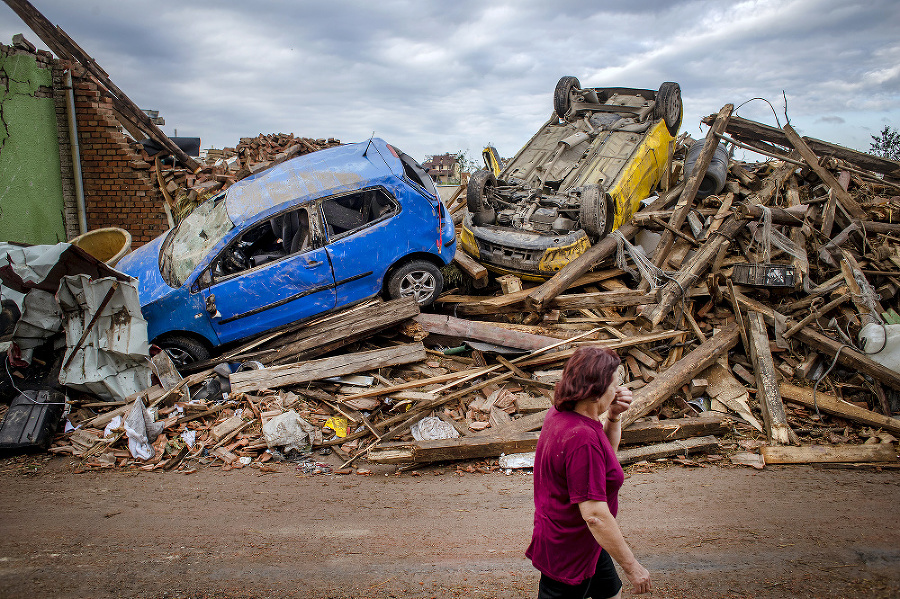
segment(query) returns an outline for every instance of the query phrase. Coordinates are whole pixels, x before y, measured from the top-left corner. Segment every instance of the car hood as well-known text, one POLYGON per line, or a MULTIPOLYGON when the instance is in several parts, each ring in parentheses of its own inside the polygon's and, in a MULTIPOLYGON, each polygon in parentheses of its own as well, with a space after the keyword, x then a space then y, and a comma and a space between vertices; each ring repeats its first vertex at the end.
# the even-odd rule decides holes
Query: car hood
POLYGON ((147 305, 174 291, 162 278, 159 267, 159 254, 161 245, 170 233, 171 229, 167 232, 123 257, 116 266, 117 270, 137 279, 141 307, 147 305))

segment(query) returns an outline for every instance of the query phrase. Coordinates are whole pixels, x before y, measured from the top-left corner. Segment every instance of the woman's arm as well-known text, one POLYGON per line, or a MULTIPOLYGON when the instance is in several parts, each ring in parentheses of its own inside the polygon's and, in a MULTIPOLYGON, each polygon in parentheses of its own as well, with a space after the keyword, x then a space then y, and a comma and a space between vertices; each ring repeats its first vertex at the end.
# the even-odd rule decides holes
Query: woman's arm
POLYGON ((611 513, 605 501, 588 500, 578 504, 581 514, 598 544, 606 550, 617 563, 621 566, 632 585, 636 594, 647 593, 651 591, 650 573, 636 559, 624 538, 614 516, 611 513))

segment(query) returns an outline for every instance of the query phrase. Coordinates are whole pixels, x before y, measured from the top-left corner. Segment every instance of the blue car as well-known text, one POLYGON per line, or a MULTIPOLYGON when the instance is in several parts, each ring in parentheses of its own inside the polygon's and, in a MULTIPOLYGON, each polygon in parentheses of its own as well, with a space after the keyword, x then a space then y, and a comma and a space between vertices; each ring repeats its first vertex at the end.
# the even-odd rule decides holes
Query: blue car
POLYGON ((168 351, 178 365, 207 359, 217 346, 237 341, 291 323, 307 319, 381 294, 390 299, 411 296, 422 306, 430 305, 441 291, 443 281, 440 268, 451 261, 455 253, 455 228, 428 174, 414 160, 377 137, 366 142, 335 147, 294 158, 236 183, 223 193, 206 201, 174 228, 120 260, 116 268, 137 279, 143 315, 148 322, 150 340, 168 351))

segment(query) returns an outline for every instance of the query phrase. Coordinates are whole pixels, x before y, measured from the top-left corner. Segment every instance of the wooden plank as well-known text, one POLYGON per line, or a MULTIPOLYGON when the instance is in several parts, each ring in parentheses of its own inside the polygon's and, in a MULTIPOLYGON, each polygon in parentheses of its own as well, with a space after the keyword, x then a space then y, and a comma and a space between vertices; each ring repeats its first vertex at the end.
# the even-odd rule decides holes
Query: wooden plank
POLYGON ((753 311, 748 311, 748 333, 750 354, 756 375, 757 397, 764 419, 764 424, 769 442, 782 445, 792 442, 792 432, 788 424, 784 406, 778 388, 777 376, 770 348, 768 335, 762 315, 753 311))
MULTIPOLYGON (((339 313, 318 323, 313 323, 292 334, 289 339, 278 340, 278 349, 274 352, 259 359, 265 364, 281 364, 291 361, 312 359, 371 336, 380 331, 414 317, 420 313, 419 307, 414 298, 408 297, 385 302, 380 302, 355 310, 350 310, 339 313)), ((276 344, 270 341, 266 347, 276 344)))
POLYGON ((493 457, 498 456, 502 453, 520 453, 534 450, 539 436, 539 433, 523 433, 514 438, 488 437, 469 437, 454 439, 423 441, 412 443, 400 443, 384 444, 371 448, 367 455, 367 460, 379 463, 393 464, 400 463, 424 463, 493 457))
POLYGON ((467 320, 449 316, 430 313, 422 313, 416 316, 413 320, 422 326, 426 332, 465 339, 473 339, 507 347, 529 350, 536 350, 560 341, 557 339, 508 329, 483 322, 467 320))
POLYGON ((625 465, 644 460, 652 460, 684 454, 689 457, 693 454, 716 450, 719 446, 718 438, 712 436, 701 437, 631 449, 618 450, 617 455, 620 464, 625 465))
MULTIPOLYGON (((539 436, 537 432, 504 430, 502 434, 490 434, 491 428, 481 433, 463 438, 428 441, 382 443, 369 451, 368 460, 380 463, 417 463, 495 457, 503 453, 520 453, 534 450, 539 436)), ((656 422, 636 423, 622 432, 622 444, 670 441, 664 445, 653 447, 650 451, 654 457, 663 457, 717 446, 717 441, 707 435, 727 432, 726 419, 723 415, 656 422), (705 435, 699 443, 690 438, 701 434, 705 435), (677 443, 671 441, 688 439, 677 443)), ((618 454, 626 456, 626 463, 630 463, 630 456, 643 455, 644 447, 636 450, 623 450, 618 454)), ((632 461, 651 458, 638 457, 632 461)))
POLYGON ((659 443, 696 437, 720 434, 724 434, 730 431, 730 419, 727 415, 715 413, 705 413, 698 417, 693 417, 661 420, 652 422, 642 421, 633 423, 622 431, 621 445, 626 445, 659 443))
POLYGON ((458 247, 454 256, 453 262, 473 280, 473 284, 476 289, 487 287, 489 280, 489 274, 486 268, 477 262, 470 256, 463 251, 458 247))
MULTIPOLYGON (((900 174, 900 163, 894 161, 813 138, 803 137, 804 142, 818 155, 825 156, 833 156, 848 161, 871 171, 896 177, 900 174)), ((732 116, 725 131, 737 139, 745 142, 764 141, 776 144, 785 147, 790 147, 790 143, 781 129, 739 117, 732 116)), ((712 123, 716 115, 709 115, 701 120, 708 125, 712 123)))
POLYGON ((603 307, 623 307, 645 305, 654 302, 656 298, 654 294, 650 294, 638 291, 629 290, 623 291, 589 292, 580 294, 560 295, 550 302, 550 306, 555 309, 565 310, 588 309, 603 307))
MULTIPOLYGON (((473 315, 486 315, 502 313, 519 312, 523 311, 526 298, 533 292, 535 288, 529 288, 516 292, 493 297, 450 295, 446 295, 438 298, 435 303, 444 304, 451 303, 456 304, 455 314, 468 316, 473 315)), ((616 268, 584 274, 569 284, 568 289, 592 284, 621 275, 624 272, 616 268)))
POLYGON ((655 378, 645 386, 635 392, 633 401, 629 409, 622 416, 624 428, 657 407, 670 397, 723 354, 736 345, 739 338, 738 326, 732 324, 720 331, 655 378))
POLYGON ((546 412, 551 406, 551 401, 549 397, 543 396, 538 397, 524 396, 518 396, 515 401, 516 409, 519 414, 526 414, 526 415, 538 412, 546 412))
POLYGON ((895 434, 900 434, 900 419, 889 417, 846 402, 833 395, 820 391, 813 396, 813 389, 800 387, 787 383, 781 383, 780 390, 783 398, 789 401, 794 402, 815 410, 817 408, 823 412, 835 415, 848 420, 885 430, 895 434))
POLYGON ((391 366, 421 361, 427 359, 424 347, 421 342, 393 347, 338 356, 303 362, 293 366, 274 369, 254 370, 233 373, 229 376, 233 393, 251 392, 264 388, 270 389, 337 376, 341 376, 391 366))
POLYGON ((810 167, 829 188, 843 208, 854 219, 865 219, 868 215, 851 196, 847 190, 843 188, 835 177, 826 169, 820 165, 819 160, 814 152, 789 124, 785 124, 783 130, 788 140, 810 167))
POLYGON ((796 447, 792 446, 765 446, 760 449, 766 464, 840 463, 883 462, 897 462, 897 452, 891 443, 879 443, 878 444, 829 446, 817 445, 796 447))

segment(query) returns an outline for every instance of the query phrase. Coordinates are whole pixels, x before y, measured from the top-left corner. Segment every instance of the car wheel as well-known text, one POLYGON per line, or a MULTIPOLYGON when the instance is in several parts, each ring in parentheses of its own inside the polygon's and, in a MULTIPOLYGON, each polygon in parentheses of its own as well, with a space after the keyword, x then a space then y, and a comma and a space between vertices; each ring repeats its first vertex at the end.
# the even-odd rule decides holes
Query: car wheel
POLYGON ((155 342, 158 346, 168 353, 176 367, 180 368, 194 362, 199 362, 207 360, 210 356, 210 352, 206 345, 199 341, 190 337, 178 335, 166 337, 155 342))
POLYGON ((554 93, 554 110, 560 119, 564 119, 571 105, 571 91, 574 89, 580 89, 580 82, 575 76, 562 76, 557 84, 554 93))
POLYGON ((656 103, 654 109, 654 118, 664 120, 668 130, 672 136, 676 136, 681 124, 683 113, 683 108, 679 84, 674 82, 664 82, 660 87, 656 97, 656 103))
POLYGON ((440 293, 443 285, 443 278, 439 269, 431 262, 424 260, 415 260, 400 267, 390 274, 387 284, 388 295, 392 299, 398 299, 404 297, 413 297, 420 306, 430 306, 440 293))
POLYGON ((601 189, 599 185, 585 185, 581 195, 581 202, 579 214, 582 227, 588 235, 597 238, 602 237, 609 233, 612 222, 612 210, 606 195, 601 189))
POLYGON ((472 174, 468 181, 466 190, 467 208, 472 214, 476 214, 489 207, 488 199, 492 196, 497 184, 497 180, 493 173, 487 170, 479 170, 472 174))

